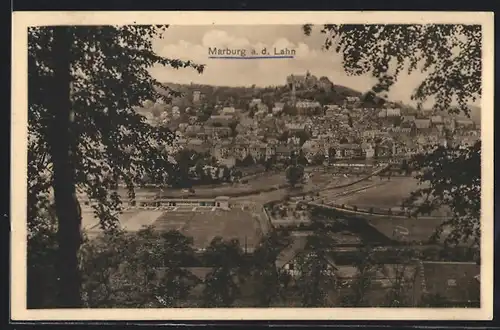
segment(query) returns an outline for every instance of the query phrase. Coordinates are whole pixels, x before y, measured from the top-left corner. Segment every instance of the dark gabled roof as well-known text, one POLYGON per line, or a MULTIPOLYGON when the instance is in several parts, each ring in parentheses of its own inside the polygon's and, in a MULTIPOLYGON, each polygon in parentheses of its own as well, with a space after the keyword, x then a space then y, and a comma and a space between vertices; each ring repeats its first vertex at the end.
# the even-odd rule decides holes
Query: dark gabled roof
POLYGON ((414 122, 416 126, 417 129, 425 129, 430 127, 431 123, 430 119, 415 119, 414 122))
POLYGON ((308 237, 306 236, 294 236, 292 243, 283 249, 276 259, 276 267, 281 268, 290 261, 296 257, 299 253, 303 252, 306 246, 308 237))
POLYGON ((348 143, 346 144, 340 144, 339 143, 338 148, 343 149, 360 149, 361 147, 361 145, 353 143, 348 143))
POLYGON ((293 149, 289 146, 285 145, 280 145, 276 147, 276 152, 278 153, 282 153, 291 152, 292 150, 293 149))

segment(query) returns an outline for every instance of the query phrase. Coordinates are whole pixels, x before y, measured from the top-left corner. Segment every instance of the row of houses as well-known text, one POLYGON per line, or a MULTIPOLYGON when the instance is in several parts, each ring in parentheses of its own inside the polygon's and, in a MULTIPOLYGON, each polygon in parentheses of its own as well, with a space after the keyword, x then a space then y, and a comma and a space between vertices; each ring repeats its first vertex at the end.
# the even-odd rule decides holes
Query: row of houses
MULTIPOLYGON (((328 252, 323 262, 325 262, 324 274, 334 279, 335 287, 335 292, 347 294, 351 288, 361 276, 369 276, 370 280, 365 288, 368 298, 374 299, 371 304, 377 305, 377 292, 385 292, 397 286, 402 286, 412 305, 420 305, 428 296, 438 296, 447 303, 460 306, 478 304, 480 297, 480 265, 474 262, 446 262, 411 260, 399 263, 369 265, 363 274, 360 269, 354 265, 337 264, 328 252)), ((293 281, 301 276, 302 264, 309 258, 314 257, 313 252, 307 250, 307 235, 295 236, 291 244, 281 251, 276 261, 276 267, 280 274, 288 274, 293 281)), ((385 294, 378 295, 378 299, 385 298, 385 294)))

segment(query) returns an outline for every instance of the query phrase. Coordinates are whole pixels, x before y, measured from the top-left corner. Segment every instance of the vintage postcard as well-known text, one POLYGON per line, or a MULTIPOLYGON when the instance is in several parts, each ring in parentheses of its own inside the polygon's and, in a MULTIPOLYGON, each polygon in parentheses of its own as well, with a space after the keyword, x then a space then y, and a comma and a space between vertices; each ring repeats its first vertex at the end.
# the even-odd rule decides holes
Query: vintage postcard
POLYGON ((493 13, 474 12, 18 12, 13 14, 12 193, 12 270, 11 295, 13 320, 397 320, 485 320, 493 318, 493 13))

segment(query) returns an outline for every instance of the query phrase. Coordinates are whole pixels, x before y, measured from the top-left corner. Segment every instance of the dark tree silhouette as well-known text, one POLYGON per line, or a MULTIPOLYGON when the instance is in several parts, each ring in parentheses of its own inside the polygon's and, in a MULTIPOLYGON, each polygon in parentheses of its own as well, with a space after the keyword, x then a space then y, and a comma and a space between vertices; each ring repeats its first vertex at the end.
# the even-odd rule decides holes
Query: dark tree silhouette
POLYGON ((170 164, 166 155, 158 151, 158 142, 171 143, 174 134, 164 128, 151 126, 133 109, 145 101, 161 99, 169 102, 169 97, 159 92, 161 85, 151 77, 147 69, 155 65, 194 68, 201 72, 203 67, 192 63, 160 57, 153 52, 151 39, 164 33, 166 26, 135 26, 108 26, 88 27, 84 26, 34 27, 28 30, 28 117, 29 131, 28 188, 29 202, 28 226, 34 226, 39 218, 39 196, 53 188, 57 222, 58 268, 58 307, 81 307, 80 282, 77 255, 81 242, 81 219, 78 200, 75 194, 77 188, 83 190, 95 204, 95 211, 103 228, 110 230, 116 227, 117 220, 114 214, 121 208, 118 194, 107 189, 109 182, 121 180, 128 186, 131 197, 144 172, 163 181, 168 181, 170 164))
POLYGON ((304 167, 301 165, 294 164, 296 165, 291 165, 287 167, 286 172, 286 178, 289 184, 293 187, 294 187, 303 179, 304 175, 304 167))
POLYGON ((205 253, 207 264, 214 268, 207 276, 203 293, 203 306, 208 307, 230 307, 239 296, 241 292, 240 286, 244 279, 245 271, 243 257, 243 251, 238 240, 225 241, 220 237, 215 237, 207 248, 205 253))

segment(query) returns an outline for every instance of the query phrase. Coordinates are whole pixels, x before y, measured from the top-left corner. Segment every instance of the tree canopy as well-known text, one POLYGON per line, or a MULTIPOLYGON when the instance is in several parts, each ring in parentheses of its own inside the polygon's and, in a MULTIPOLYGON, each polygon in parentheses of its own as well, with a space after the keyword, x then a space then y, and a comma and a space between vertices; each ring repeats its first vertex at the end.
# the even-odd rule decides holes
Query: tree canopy
POLYGON ((76 253, 79 249, 81 222, 76 192, 83 192, 93 201, 92 205, 102 227, 108 230, 116 228, 116 215, 120 208, 120 198, 116 192, 107 188, 124 182, 132 198, 134 194, 134 186, 140 183, 145 173, 159 181, 168 182, 171 164, 166 153, 157 152, 161 148, 172 143, 174 136, 169 130, 160 126, 152 126, 134 109, 149 100, 163 100, 167 102, 177 92, 169 90, 166 96, 158 90, 164 87, 150 75, 149 69, 156 65, 178 68, 191 68, 202 72, 203 66, 187 61, 165 58, 153 52, 152 39, 156 37, 161 38, 167 26, 85 26, 33 27, 28 30, 28 204, 28 225, 30 229, 38 227, 43 220, 40 214, 53 192, 57 219, 59 262, 61 282, 61 306, 80 306, 76 253))

